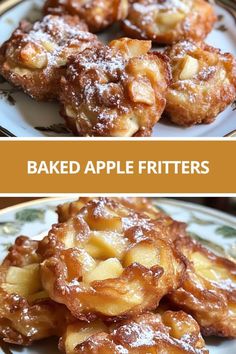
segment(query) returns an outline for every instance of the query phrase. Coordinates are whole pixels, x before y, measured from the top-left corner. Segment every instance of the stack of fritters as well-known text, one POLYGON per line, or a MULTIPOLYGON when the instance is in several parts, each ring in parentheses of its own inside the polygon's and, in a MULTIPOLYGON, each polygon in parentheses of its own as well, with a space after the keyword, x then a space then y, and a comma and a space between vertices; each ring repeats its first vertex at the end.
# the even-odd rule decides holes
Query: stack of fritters
POLYGON ((60 337, 59 348, 67 354, 85 353, 102 354, 124 353, 128 354, 167 353, 208 353, 201 333, 207 336, 212 334, 225 337, 236 337, 236 264, 227 259, 221 258, 194 241, 187 235, 185 224, 175 221, 160 211, 149 201, 143 198, 81 198, 77 201, 58 206, 59 223, 52 226, 47 236, 41 241, 34 241, 24 237, 19 237, 1 266, 0 303, 0 334, 4 341, 21 345, 28 345, 36 340, 51 336, 60 337))
POLYGON ((61 107, 61 114, 70 129, 75 135, 86 136, 106 136, 117 137, 150 136, 154 126, 160 119, 163 113, 176 125, 189 126, 196 124, 211 123, 219 113, 236 99, 236 62, 232 54, 225 54, 203 42, 207 35, 213 28, 216 18, 212 5, 205 0, 51 0, 47 0, 44 7, 45 18, 32 25, 24 20, 8 41, 4 43, 0 49, 0 74, 13 84, 21 88, 33 98, 39 100, 59 100, 61 107), (133 37, 117 39, 106 45, 90 32, 96 33, 119 21, 127 36, 133 37), (167 45, 165 52, 157 51, 151 52, 152 42, 167 45))

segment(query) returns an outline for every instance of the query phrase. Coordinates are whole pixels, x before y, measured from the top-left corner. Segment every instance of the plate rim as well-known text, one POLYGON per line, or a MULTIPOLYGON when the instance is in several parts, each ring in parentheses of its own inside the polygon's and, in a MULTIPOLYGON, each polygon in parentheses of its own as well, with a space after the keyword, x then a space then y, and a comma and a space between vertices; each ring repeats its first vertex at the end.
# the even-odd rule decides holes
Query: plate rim
POLYGON ((4 1, 0 3, 0 17, 5 14, 5 13, 19 4, 24 1, 27 1, 25 0, 2 0, 4 1))
MULTIPOLYGON (((198 212, 207 212, 208 215, 213 217, 218 218, 227 223, 236 224, 236 216, 231 215, 226 212, 221 211, 213 208, 191 202, 180 200, 172 199, 167 197, 161 198, 157 196, 150 197, 158 207, 158 202, 176 207, 181 207, 185 208, 188 207, 191 211, 198 212)), ((25 208, 42 204, 45 204, 51 202, 59 202, 65 200, 76 200, 81 196, 77 195, 73 196, 69 196, 65 195, 66 196, 54 197, 47 197, 39 198, 29 201, 24 202, 7 207, 0 210, 0 216, 1 216, 7 213, 15 211, 19 209, 25 208)), ((115 197, 123 197, 128 195, 122 194, 115 197)), ((98 198, 97 194, 94 198, 98 198)), ((105 197, 110 198, 106 194, 105 197)), ((101 193, 101 197, 103 196, 101 193)), ((110 196, 113 197, 115 196, 110 196)))

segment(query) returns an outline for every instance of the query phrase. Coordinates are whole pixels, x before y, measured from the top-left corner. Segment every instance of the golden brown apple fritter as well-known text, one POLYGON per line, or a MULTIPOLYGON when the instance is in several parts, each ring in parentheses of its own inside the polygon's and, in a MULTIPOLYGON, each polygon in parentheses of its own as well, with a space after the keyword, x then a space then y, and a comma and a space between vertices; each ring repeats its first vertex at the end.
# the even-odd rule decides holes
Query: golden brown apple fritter
POLYGON ((68 327, 60 343, 60 347, 67 354, 80 354, 84 353, 89 354, 154 354, 158 353, 173 354, 207 354, 208 350, 206 348, 197 323, 191 316, 181 311, 177 312, 167 311, 161 314, 146 313, 116 324, 110 326, 101 321, 96 321, 89 324, 76 323, 68 327))
POLYGON ((157 123, 165 107, 166 101, 165 97, 170 77, 169 68, 166 57, 159 53, 148 53, 151 47, 151 41, 132 40, 127 38, 111 41, 110 46, 102 46, 85 50, 69 60, 67 72, 61 83, 61 93, 60 97, 63 107, 62 114, 71 130, 77 135, 88 136, 107 136, 118 137, 147 136, 151 134, 153 126, 157 123))
MULTIPOLYGON (((126 207, 144 215, 153 220, 156 220, 155 225, 153 224, 159 231, 160 228, 169 240, 175 240, 176 238, 186 236, 186 224, 175 220, 162 211, 158 209, 158 205, 154 204, 151 198, 137 197, 112 197, 111 199, 120 203, 126 207)), ((78 213, 84 206, 88 201, 97 198, 85 197, 81 197, 75 201, 62 204, 57 206, 58 221, 61 223, 67 221, 72 217, 77 215, 78 213)))
POLYGON ((51 100, 57 98, 60 85, 60 79, 65 70, 65 66, 69 56, 76 52, 78 53, 88 47, 95 46, 99 43, 97 37, 87 31, 87 26, 77 16, 56 16, 48 15, 33 25, 24 20, 17 29, 13 33, 9 40, 4 43, 0 49, 0 74, 11 83, 20 88, 34 99, 41 100, 51 100))
POLYGON ((7 256, 0 267, 0 338, 6 342, 19 345, 29 345, 34 341, 56 335, 61 336, 68 320, 72 317, 63 305, 57 304, 50 300, 47 293, 43 290, 40 278, 40 260, 37 254, 38 241, 34 241, 22 236, 17 238, 15 244, 11 247, 7 256))
POLYGON ((181 251, 188 260, 187 268, 183 283, 181 287, 172 293, 169 297, 174 305, 192 315, 198 322, 204 335, 214 335, 226 337, 236 337, 236 263, 224 258, 218 256, 190 238, 182 238, 175 242, 177 249, 181 251))
POLYGON ((41 266, 42 284, 53 300, 66 305, 76 318, 89 320, 98 315, 104 315, 109 317, 122 316, 128 316, 140 313, 148 309, 153 309, 157 307, 160 300, 164 295, 178 288, 182 279, 185 265, 180 254, 176 252, 161 229, 154 228, 152 220, 146 216, 139 214, 117 202, 105 198, 89 201, 78 213, 75 217, 64 223, 54 225, 49 234, 39 245, 39 252, 44 261, 41 266))
POLYGON ((171 84, 168 89, 167 98, 167 103, 165 112, 172 122, 184 126, 189 126, 204 123, 211 123, 219 113, 223 111, 227 106, 235 100, 236 96, 236 61, 232 55, 228 53, 223 53, 219 50, 204 43, 200 44, 195 44, 188 41, 183 41, 178 43, 171 48, 166 50, 166 54, 169 55, 173 79, 171 84))
POLYGON ((47 0, 44 7, 44 10, 46 13, 63 14, 77 15, 85 21, 88 26, 90 31, 94 33, 103 30, 117 21, 124 19, 127 15, 128 11, 128 0, 47 0))
MULTIPOLYGON (((112 197, 108 198, 123 204, 126 207, 145 214, 152 219, 158 219, 165 214, 160 211, 157 206, 152 203, 150 198, 130 197, 112 197)), ((68 220, 72 217, 76 215, 87 202, 96 198, 86 197, 81 197, 75 201, 62 204, 57 206, 58 222, 64 222, 68 220)))
POLYGON ((216 20, 216 16, 213 7, 206 0, 129 0, 130 4, 128 16, 123 22, 123 29, 128 37, 143 39, 149 39, 157 43, 166 44, 171 44, 184 39, 189 39, 198 41, 203 40, 212 29, 216 20))

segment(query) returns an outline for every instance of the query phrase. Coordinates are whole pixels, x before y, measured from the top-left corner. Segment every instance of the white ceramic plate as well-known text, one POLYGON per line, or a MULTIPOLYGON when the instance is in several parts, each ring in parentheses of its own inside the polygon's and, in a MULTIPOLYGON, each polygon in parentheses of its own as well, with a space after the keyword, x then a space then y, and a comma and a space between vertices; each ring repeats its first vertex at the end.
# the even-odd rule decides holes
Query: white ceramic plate
MULTIPOLYGON (((188 223, 188 229, 199 241, 220 253, 223 252, 236 259, 236 218, 220 212, 204 207, 189 203, 168 199, 156 199, 156 205, 176 219, 188 223)), ((19 234, 27 235, 33 238, 41 238, 57 220, 57 216, 55 212, 56 205, 63 202, 68 201, 68 199, 59 198, 55 199, 49 198, 26 203, 5 209, 0 212, 0 257, 1 259, 6 255, 7 249, 14 241, 19 234), (36 237, 34 236, 42 234, 36 237)), ((21 353, 22 354, 41 354, 45 353, 58 354, 56 339, 49 339, 40 342, 29 348, 23 349, 14 347, 10 349, 13 354, 21 353)), ((212 338, 206 340, 210 354, 231 354, 236 353, 236 340, 228 340, 212 338)), ((9 354, 9 352, 4 353, 9 354)))
MULTIPOLYGON (((13 92, 11 86, 0 84, 0 89, 8 90, 3 94, 0 93, 0 126, 7 131, 9 136, 28 137, 59 136, 71 136, 64 128, 64 122, 58 112, 58 103, 38 103, 34 101, 21 92, 13 92), (56 124, 52 132, 35 129, 35 127, 46 127, 56 124), (6 97, 9 91, 15 102, 13 106, 6 97)), ((236 129, 236 113, 232 107, 228 107, 216 120, 215 122, 209 125, 201 125, 189 128, 184 128, 175 126, 163 120, 156 125, 153 132, 153 136, 158 137, 222 137, 227 134, 236 129)), ((21 19, 26 18, 36 19, 41 16, 40 10, 44 0, 3 0, 4 8, 3 15, 0 14, 0 44, 8 38, 16 27, 21 19), (6 11, 6 6, 10 4, 11 8, 6 11)), ((235 29, 236 19, 233 14, 217 5, 215 6, 220 19, 217 23, 214 30, 207 38, 208 43, 220 48, 224 51, 233 53, 236 56, 236 33, 235 29)), ((105 41, 122 35, 115 26, 107 30, 99 36, 105 41)))

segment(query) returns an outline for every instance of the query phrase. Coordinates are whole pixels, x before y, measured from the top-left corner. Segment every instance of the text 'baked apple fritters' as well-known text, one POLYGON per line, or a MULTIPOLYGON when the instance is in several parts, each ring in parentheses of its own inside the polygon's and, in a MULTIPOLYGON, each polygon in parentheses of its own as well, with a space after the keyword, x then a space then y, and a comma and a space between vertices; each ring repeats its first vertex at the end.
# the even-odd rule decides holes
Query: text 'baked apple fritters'
POLYGON ((149 39, 155 42, 165 44, 171 44, 184 39, 190 39, 198 41, 203 40, 212 29, 216 19, 213 7, 206 0, 129 0, 130 4, 128 16, 123 22, 123 29, 127 35, 134 38, 149 39))
POLYGON ((196 354, 207 354, 208 350, 206 348, 197 323, 192 317, 181 311, 177 312, 167 311, 162 314, 147 313, 110 326, 101 321, 91 322, 90 324, 76 323, 68 327, 60 343, 60 347, 64 350, 66 354, 80 354, 84 353, 89 354, 155 354, 159 353, 180 354, 185 354, 189 353, 196 354))
POLYGON ((49 297, 47 293, 43 290, 40 278, 40 269, 39 258, 36 253, 38 246, 38 241, 34 241, 22 236, 17 238, 15 244, 11 247, 7 256, 0 267, 0 337, 6 342, 19 345, 28 345, 35 341, 55 335, 60 336, 65 329, 67 318, 72 317, 64 306, 53 302, 49 297))
POLYGON ((110 46, 102 46, 85 50, 69 60, 66 76, 62 78, 60 99, 63 105, 62 113, 71 129, 75 134, 93 136, 111 136, 115 137, 124 136, 146 136, 151 134, 153 127, 160 118, 166 103, 165 97, 170 77, 169 68, 166 57, 159 53, 147 53, 151 48, 151 41, 132 40, 127 38, 111 41, 110 46))
POLYGON ((179 125, 186 126, 203 123, 211 123, 219 113, 235 100, 236 96, 236 60, 230 53, 223 53, 218 49, 212 47, 204 43, 200 44, 196 44, 188 41, 183 41, 166 50, 166 54, 170 59, 173 79, 167 93, 167 103, 165 111, 169 118, 175 123, 179 125))
POLYGON ((60 79, 65 70, 65 66, 70 55, 74 53, 78 53, 88 47, 97 45, 98 41, 96 36, 88 32, 87 26, 76 16, 58 16, 48 15, 33 25, 24 20, 17 29, 13 33, 10 39, 4 43, 0 49, 0 74, 4 77, 11 83, 23 89, 28 94, 35 99, 40 100, 49 100, 57 98, 60 85, 60 79))
POLYGON ((102 199, 89 201, 75 217, 64 223, 54 225, 48 236, 40 243, 39 251, 44 260, 41 266, 41 275, 43 285, 53 300, 66 305, 75 317, 82 319, 90 319, 100 314, 110 317, 119 316, 128 316, 142 312, 148 309, 156 308, 161 298, 168 293, 179 287, 185 267, 182 257, 174 249, 166 237, 156 228, 150 219, 112 200, 102 199))
POLYGON ((85 21, 88 26, 90 31, 94 33, 103 30, 107 27, 111 25, 115 22, 123 19, 127 16, 128 10, 128 0, 62 0, 47 0, 44 7, 44 10, 46 13, 63 14, 67 13, 71 15, 77 15, 85 21))
POLYGON ((176 241, 176 248, 183 253, 189 261, 183 283, 181 287, 172 293, 169 297, 174 304, 179 308, 191 314, 198 322, 204 335, 214 335, 226 337, 236 337, 236 263, 224 258, 218 256, 190 238, 182 238, 176 241))

